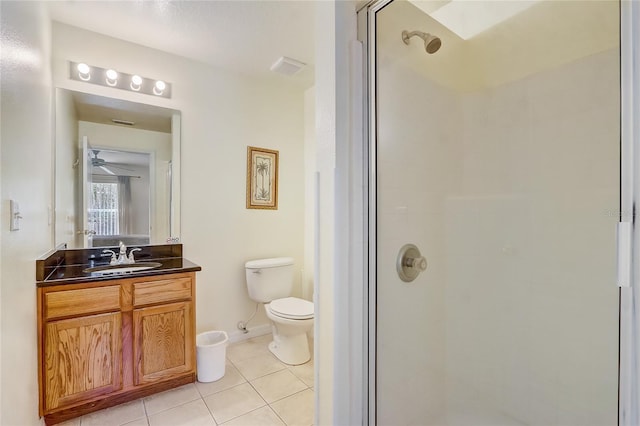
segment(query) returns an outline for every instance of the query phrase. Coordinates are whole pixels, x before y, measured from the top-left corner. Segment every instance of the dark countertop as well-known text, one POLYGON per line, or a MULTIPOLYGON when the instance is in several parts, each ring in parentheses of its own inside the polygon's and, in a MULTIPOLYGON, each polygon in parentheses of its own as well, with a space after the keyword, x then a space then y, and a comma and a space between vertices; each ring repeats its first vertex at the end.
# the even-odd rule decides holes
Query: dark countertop
POLYGON ((152 269, 132 273, 103 276, 92 276, 91 273, 84 272, 85 269, 109 264, 109 259, 100 256, 102 249, 64 250, 57 250, 36 261, 36 287, 41 287, 82 282, 91 282, 115 280, 119 279, 200 271, 201 267, 182 257, 182 245, 164 245, 156 250, 156 246, 144 246, 142 251, 136 257, 138 262, 159 262, 162 266, 152 269))

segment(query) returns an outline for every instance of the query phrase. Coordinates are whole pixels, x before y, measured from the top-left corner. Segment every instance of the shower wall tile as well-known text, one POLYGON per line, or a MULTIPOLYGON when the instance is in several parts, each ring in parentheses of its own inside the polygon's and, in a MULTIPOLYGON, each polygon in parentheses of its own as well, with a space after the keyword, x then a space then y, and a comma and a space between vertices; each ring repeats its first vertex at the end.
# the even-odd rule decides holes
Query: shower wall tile
POLYGON ((485 409, 504 410, 516 423, 560 425, 607 424, 615 420, 615 353, 616 305, 613 256, 615 218, 606 211, 616 211, 618 188, 618 100, 615 87, 617 56, 610 51, 482 93, 477 93, 463 99, 464 131, 463 186, 469 205, 462 196, 449 202, 447 217, 447 268, 446 336, 448 401, 454 400, 475 409, 478 419, 487 414, 485 409))

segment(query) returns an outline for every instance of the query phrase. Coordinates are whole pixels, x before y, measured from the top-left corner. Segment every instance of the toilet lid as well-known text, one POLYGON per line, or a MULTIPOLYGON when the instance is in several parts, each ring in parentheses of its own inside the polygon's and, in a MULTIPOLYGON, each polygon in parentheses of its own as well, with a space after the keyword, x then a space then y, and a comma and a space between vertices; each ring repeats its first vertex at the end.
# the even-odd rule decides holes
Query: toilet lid
POLYGON ((274 314, 285 318, 298 319, 309 319, 314 317, 314 305, 309 301, 293 297, 286 297, 288 298, 276 299, 269 304, 270 309, 274 314))

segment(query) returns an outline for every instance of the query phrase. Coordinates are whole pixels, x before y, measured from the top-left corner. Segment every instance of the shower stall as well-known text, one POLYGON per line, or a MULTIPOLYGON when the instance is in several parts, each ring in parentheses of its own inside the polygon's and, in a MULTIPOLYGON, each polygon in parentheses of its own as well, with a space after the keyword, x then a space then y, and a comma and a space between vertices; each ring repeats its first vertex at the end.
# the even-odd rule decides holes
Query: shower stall
POLYGON ((637 248, 638 230, 633 228, 638 168, 640 67, 638 63, 640 7, 636 2, 596 1, 377 0, 359 11, 359 36, 365 47, 368 79, 369 223, 369 423, 381 425, 427 425, 474 426, 520 425, 573 426, 638 425, 638 296, 640 276, 637 248))

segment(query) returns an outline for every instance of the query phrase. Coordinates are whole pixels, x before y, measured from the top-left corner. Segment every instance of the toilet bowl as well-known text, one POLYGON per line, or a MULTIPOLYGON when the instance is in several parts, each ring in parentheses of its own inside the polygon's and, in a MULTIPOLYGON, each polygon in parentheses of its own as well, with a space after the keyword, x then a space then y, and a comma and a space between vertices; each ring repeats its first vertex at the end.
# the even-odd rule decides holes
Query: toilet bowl
POLYGON ((314 308, 313 303, 296 297, 291 297, 293 290, 293 258, 273 258, 249 261, 245 264, 248 293, 251 299, 264 305, 265 312, 271 323, 272 327, 273 340, 269 345, 270 351, 280 360, 286 364, 295 365, 306 363, 311 358, 307 333, 313 327, 314 315, 314 308))
POLYGON ((307 332, 313 328, 314 320, 313 303, 293 297, 286 297, 288 298, 278 299, 264 305, 267 317, 271 320, 272 324, 273 341, 269 345, 269 350, 279 359, 283 362, 290 365, 297 365, 305 363, 311 358, 308 341, 307 332))

